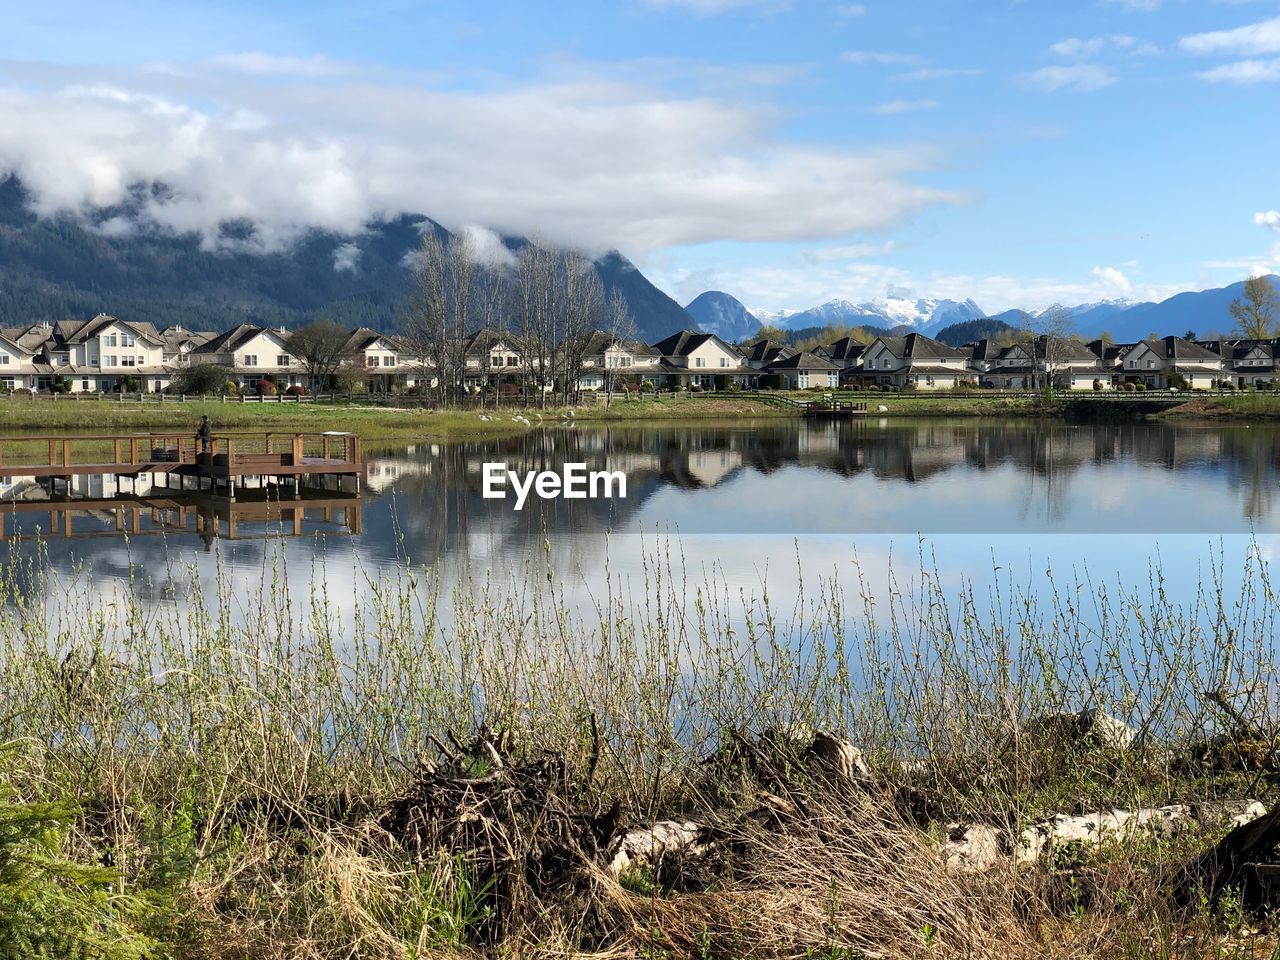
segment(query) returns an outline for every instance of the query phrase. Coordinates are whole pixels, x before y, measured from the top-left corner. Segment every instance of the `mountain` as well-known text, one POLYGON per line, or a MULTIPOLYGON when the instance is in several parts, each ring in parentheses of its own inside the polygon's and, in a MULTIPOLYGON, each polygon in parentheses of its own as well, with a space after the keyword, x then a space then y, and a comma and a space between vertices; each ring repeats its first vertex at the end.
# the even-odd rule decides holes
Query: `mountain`
POLYGON ((718 291, 706 291, 687 304, 685 309, 701 331, 715 334, 730 342, 736 342, 752 335, 762 327, 761 321, 745 308, 740 301, 726 293, 718 291))
MULTIPOLYGON (((1107 329, 1117 342, 1134 341, 1145 337, 1152 332, 1162 335, 1181 335, 1192 330, 1200 337, 1232 333, 1237 326, 1228 309, 1233 300, 1243 297, 1244 282, 1240 281, 1226 287, 1178 294, 1159 303, 1139 303, 1111 318, 1109 327, 1095 324, 1088 329, 1092 335, 1107 329)), ((1274 287, 1280 282, 1280 278, 1273 275, 1268 278, 1274 287)))
POLYGON ((993 337, 1001 333, 1015 329, 1010 323, 994 318, 981 318, 952 324, 937 331, 933 337, 943 343, 953 347, 958 347, 985 338, 993 337))
POLYGON ((786 327, 785 321, 799 311, 791 309, 769 310, 761 308, 749 308, 749 312, 760 321, 762 325, 769 326, 786 327))
MULTIPOLYGON (((240 323, 295 326, 322 315, 344 324, 392 331, 399 327, 410 287, 406 259, 417 248, 424 229, 443 230, 424 216, 406 215, 370 223, 359 234, 345 235, 310 229, 282 251, 255 251, 253 225, 245 223, 224 224, 222 249, 210 250, 197 236, 156 230, 138 219, 136 203, 76 215, 35 216, 19 179, 0 176, 0 326, 20 326, 40 320, 87 318, 102 312, 162 326, 179 323, 190 328, 222 330, 240 323)), ((650 343, 694 323, 681 306, 656 287, 623 255, 614 250, 594 261, 607 294, 617 290, 628 303, 641 337, 650 343)), ((526 240, 507 236, 502 241, 509 250, 517 250, 526 240)))
POLYGON ((928 334, 953 323, 982 318, 986 315, 973 300, 958 301, 941 299, 913 299, 898 297, 886 297, 860 303, 839 299, 788 316, 781 322, 786 328, 821 327, 838 324, 848 326, 873 326, 883 328, 907 328, 928 334))

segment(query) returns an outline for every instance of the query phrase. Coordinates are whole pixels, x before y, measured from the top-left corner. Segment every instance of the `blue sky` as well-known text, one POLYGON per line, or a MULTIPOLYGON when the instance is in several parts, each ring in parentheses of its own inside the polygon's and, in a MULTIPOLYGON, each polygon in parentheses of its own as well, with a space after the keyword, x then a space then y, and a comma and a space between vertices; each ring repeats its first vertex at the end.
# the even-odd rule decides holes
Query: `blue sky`
POLYGON ((707 287, 728 290, 753 307, 803 308, 835 296, 858 300, 908 290, 919 296, 972 297, 988 310, 1117 297, 1158 298, 1279 268, 1277 146, 1270 106, 1280 88, 1280 3, 1197 0, 845 3, 816 0, 620 0, 614 3, 374 2, 361 3, 0 3, 0 168, 16 170, 35 188, 42 212, 112 201, 132 181, 157 178, 177 187, 177 199, 151 210, 161 227, 210 233, 222 216, 254 216, 266 244, 286 244, 306 225, 353 231, 369 217, 412 210, 461 225, 531 232, 590 248, 619 247, 682 303, 707 287))

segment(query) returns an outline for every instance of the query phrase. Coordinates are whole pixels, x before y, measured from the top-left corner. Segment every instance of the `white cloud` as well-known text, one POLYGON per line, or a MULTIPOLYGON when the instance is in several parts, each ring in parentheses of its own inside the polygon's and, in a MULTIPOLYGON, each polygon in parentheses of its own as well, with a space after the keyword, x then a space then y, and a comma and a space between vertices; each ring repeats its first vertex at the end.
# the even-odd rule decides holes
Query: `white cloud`
POLYGON ((981 70, 974 68, 959 68, 927 67, 895 75, 894 80, 913 82, 942 80, 981 75, 981 70))
POLYGON ((362 251, 355 243, 343 243, 335 248, 333 256, 333 268, 335 272, 357 272, 362 251))
POLYGON ((1135 48, 1137 42, 1134 37, 1122 34, 1094 37, 1088 39, 1073 37, 1056 42, 1050 46, 1050 51, 1059 56, 1074 59, 1083 59, 1095 57, 1107 49, 1128 50, 1135 48))
POLYGON ((1131 294, 1134 288, 1132 283, 1123 272, 1112 266, 1096 266, 1092 269, 1091 274, 1099 284, 1117 293, 1127 296, 1131 294))
POLYGON ((800 257, 809 263, 826 263, 834 261, 854 260, 877 256, 884 256, 893 252, 897 245, 893 240, 878 244, 866 243, 842 244, 806 250, 801 252, 800 257))
POLYGON ((134 69, 0 64, 0 171, 14 171, 29 185, 40 214, 118 203, 134 183, 163 182, 170 192, 146 200, 144 213, 164 228, 197 233, 210 248, 220 246, 219 224, 244 217, 258 224, 254 242, 262 249, 279 249, 307 226, 354 234, 372 217, 421 212, 449 225, 474 223, 595 248, 617 245, 636 253, 669 245, 729 239, 775 241, 810 240, 892 228, 929 205, 961 202, 965 196, 914 182, 915 175, 938 164, 938 156, 921 147, 860 149, 781 141, 770 127, 781 118, 765 103, 741 104, 711 97, 678 97, 632 82, 589 76, 567 82, 494 85, 471 91, 361 76, 323 79, 232 75, 197 66, 182 78, 134 69))
POLYGON ((647 6, 660 10, 681 10, 699 16, 712 16, 747 7, 761 7, 773 9, 782 9, 790 5, 786 0, 643 0, 647 6))
POLYGON ((261 76, 281 76, 314 78, 349 75, 356 72, 357 68, 354 64, 319 56, 311 57, 277 56, 259 52, 244 52, 218 55, 208 58, 204 63, 215 69, 261 76))
POLYGON ((900 99, 880 103, 871 108, 873 113, 884 115, 892 115, 936 109, 940 105, 938 101, 930 99, 906 100, 900 99))
POLYGON ((1105 2, 1115 5, 1118 5, 1130 10, 1142 12, 1153 12, 1159 10, 1162 4, 1162 0, 1105 0, 1105 2))
POLYGON ((1280 211, 1272 210, 1255 213, 1253 218, 1255 225, 1266 227, 1274 231, 1280 232, 1280 211))
POLYGON ((1246 85, 1280 80, 1280 58, 1270 60, 1245 60, 1219 66, 1196 74, 1202 79, 1212 82, 1246 85))
POLYGON ((1221 54, 1251 56, 1263 54, 1280 53, 1280 16, 1271 19, 1237 28, 1191 35, 1180 39, 1179 46, 1186 52, 1196 54, 1221 54))
POLYGON ((1103 89, 1115 83, 1117 78, 1111 70, 1098 64, 1085 63, 1068 66, 1053 66, 1041 68, 1027 75, 1025 79, 1030 85, 1046 91, 1068 90, 1076 92, 1091 92, 1103 89))
POLYGON ((857 50, 843 52, 840 56, 841 61, 856 64, 909 65, 923 63, 924 59, 918 55, 904 52, 857 50))
POLYGON ((869 9, 863 4, 845 4, 837 7, 837 13, 841 16, 849 18, 856 18, 865 16, 869 9))

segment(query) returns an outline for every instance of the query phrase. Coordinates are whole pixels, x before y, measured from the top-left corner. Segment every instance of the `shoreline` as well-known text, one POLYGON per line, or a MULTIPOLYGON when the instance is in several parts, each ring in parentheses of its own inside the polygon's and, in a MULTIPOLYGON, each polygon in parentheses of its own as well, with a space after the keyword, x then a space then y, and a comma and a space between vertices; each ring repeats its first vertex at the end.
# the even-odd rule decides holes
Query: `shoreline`
MULTIPOLYGON (((778 393, 759 397, 722 395, 663 397, 566 407, 459 410, 353 404, 255 404, 210 400, 155 403, 123 403, 109 400, 61 401, 8 398, 0 401, 0 434, 39 431, 140 431, 193 429, 206 414, 216 429, 342 430, 357 433, 367 440, 444 440, 503 436, 529 429, 519 416, 533 424, 578 422, 643 424, 659 422, 720 423, 743 419, 799 420, 798 412, 778 401, 812 399, 816 396, 778 393)), ((1163 396, 1140 399, 1056 396, 1049 407, 1036 397, 981 394, 937 395, 835 393, 837 398, 867 402, 868 417, 897 419, 1018 417, 1082 421, 1121 420, 1146 421, 1268 422, 1280 420, 1280 397, 1264 394, 1192 396, 1175 404, 1163 396)))

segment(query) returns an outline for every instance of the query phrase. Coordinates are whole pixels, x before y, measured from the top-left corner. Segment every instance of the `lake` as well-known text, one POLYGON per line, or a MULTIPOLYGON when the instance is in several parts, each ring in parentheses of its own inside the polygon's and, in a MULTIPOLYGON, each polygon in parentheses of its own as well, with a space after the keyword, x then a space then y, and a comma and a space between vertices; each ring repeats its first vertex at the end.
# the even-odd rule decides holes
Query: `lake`
POLYGON ((182 575, 250 587, 280 575, 295 585, 318 578, 341 604, 370 591, 389 571, 426 570, 449 590, 487 579, 515 584, 553 571, 573 604, 588 610, 609 580, 632 584, 649 575, 655 554, 672 557, 693 582, 713 581, 722 588, 787 592, 806 580, 856 569, 876 595, 905 588, 924 574, 955 584, 1011 576, 1034 592, 1052 569, 1131 583, 1145 581, 1154 563, 1175 587, 1190 589, 1216 557, 1228 580, 1247 550, 1268 557, 1279 522, 1280 429, 1267 425, 1078 424, 1012 420, 867 420, 861 423, 819 423, 767 420, 723 424, 569 425, 536 428, 502 439, 366 447, 367 468, 359 501, 331 492, 308 492, 303 514, 295 513, 291 491, 247 491, 232 530, 226 504, 191 499, 179 526, 171 491, 139 484, 140 509, 114 510, 111 489, 85 488, 92 510, 49 513, 47 486, 17 483, 3 508, 5 545, 14 560, 41 558, 94 594, 130 583, 158 597, 182 575), (627 497, 608 500, 530 500, 524 509, 481 496, 483 463, 501 461, 514 470, 555 470, 568 461, 627 474, 627 497))

